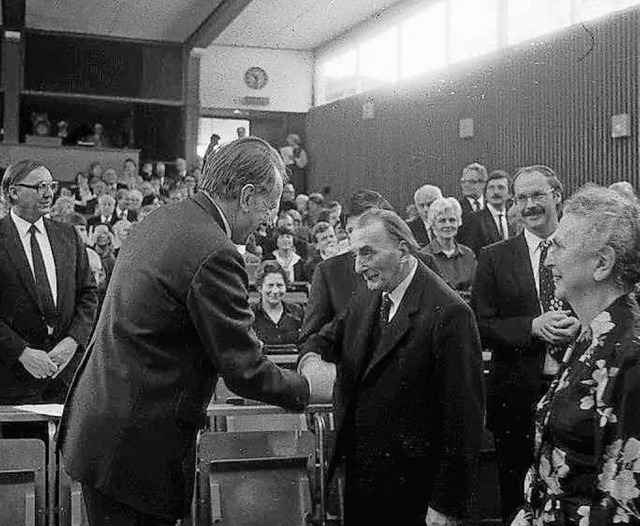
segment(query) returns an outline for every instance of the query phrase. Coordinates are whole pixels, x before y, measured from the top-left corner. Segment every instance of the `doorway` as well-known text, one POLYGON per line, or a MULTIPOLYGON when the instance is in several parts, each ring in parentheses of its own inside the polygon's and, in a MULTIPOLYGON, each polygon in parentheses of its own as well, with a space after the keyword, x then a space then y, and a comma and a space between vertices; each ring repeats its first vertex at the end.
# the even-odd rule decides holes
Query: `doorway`
POLYGON ((210 142, 211 135, 215 133, 221 137, 219 144, 224 144, 232 141, 238 138, 237 129, 242 126, 246 132, 246 136, 250 136, 250 121, 245 119, 220 118, 210 117, 200 117, 198 129, 197 154, 201 159, 204 155, 210 142))

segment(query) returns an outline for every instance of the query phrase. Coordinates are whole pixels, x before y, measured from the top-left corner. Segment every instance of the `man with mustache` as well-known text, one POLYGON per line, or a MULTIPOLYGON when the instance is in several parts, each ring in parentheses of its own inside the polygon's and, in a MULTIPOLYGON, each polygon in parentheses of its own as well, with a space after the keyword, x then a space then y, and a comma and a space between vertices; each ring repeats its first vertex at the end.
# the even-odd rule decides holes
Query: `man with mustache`
POLYGON ((61 403, 80 360, 81 353, 88 342, 98 302, 97 289, 84 245, 72 226, 47 219, 58 184, 44 165, 34 161, 23 160, 12 164, 6 170, 2 180, 2 193, 11 207, 10 213, 0 221, 0 345, 0 405, 28 404, 48 402, 61 403))
POLYGON ((467 240, 468 245, 478 256, 481 248, 509 238, 511 234, 508 224, 507 217, 508 202, 510 198, 510 178, 504 170, 495 170, 489 175, 485 189, 485 197, 486 207, 467 216, 467 227, 470 234, 467 240))
POLYGON ((487 425, 494 435, 498 465, 503 522, 510 525, 509 519, 522 503, 524 475, 533 459, 534 408, 546 386, 556 372, 567 344, 579 330, 579 323, 566 306, 554 298, 554 284, 547 268, 543 265, 548 247, 558 225, 558 208, 562 199, 562 185, 551 168, 541 165, 520 168, 516 174, 513 182, 515 201, 523 218, 525 230, 522 234, 490 246, 481 251, 472 296, 472 306, 476 313, 483 347, 493 350, 493 371, 488 383, 487 398, 487 425))

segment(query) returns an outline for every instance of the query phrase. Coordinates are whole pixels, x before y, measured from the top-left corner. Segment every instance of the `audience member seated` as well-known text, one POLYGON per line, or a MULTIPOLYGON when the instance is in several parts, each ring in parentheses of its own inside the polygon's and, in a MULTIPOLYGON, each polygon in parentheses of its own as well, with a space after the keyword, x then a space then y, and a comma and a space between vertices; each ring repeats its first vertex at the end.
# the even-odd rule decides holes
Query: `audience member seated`
POLYGON ((525 480, 525 505, 512 524, 516 526, 543 525, 604 525, 640 523, 640 413, 640 312, 637 302, 629 293, 640 278, 640 215, 637 203, 602 187, 588 187, 579 191, 567 201, 545 263, 552 272, 556 287, 556 297, 569 303, 580 321, 581 333, 565 353, 559 370, 547 392, 537 405, 534 462, 525 480))
POLYGON ((131 158, 127 158, 123 164, 122 172, 120 176, 117 181, 117 189, 132 189, 136 186, 138 177, 139 179, 137 166, 135 160, 131 158))
POLYGON ((137 219, 137 213, 131 210, 130 209, 131 203, 130 192, 132 191, 125 188, 120 188, 122 189, 118 189, 116 196, 116 203, 115 214, 118 220, 126 220, 134 223, 137 219))
POLYGON ((50 215, 51 219, 58 221, 63 221, 63 219, 66 215, 75 212, 75 202, 73 197, 66 197, 62 196, 57 198, 50 210, 50 215))
MULTIPOLYGON (((90 188, 92 192, 96 198, 96 210, 97 208, 97 199, 103 194, 107 193, 107 186, 105 182, 99 177, 92 176, 89 181, 90 188)), ((95 214, 95 209, 94 212, 95 214)))
POLYGON ((118 187, 118 176, 116 171, 113 167, 109 167, 103 171, 102 178, 106 185, 106 192, 110 195, 115 198, 118 187))
POLYGON ((261 341, 268 345, 294 345, 298 341, 303 320, 303 308, 295 303, 283 301, 289 282, 286 271, 275 261, 264 261, 256 273, 256 285, 261 297, 251 304, 255 315, 254 329, 261 341))
POLYGON ((138 218, 139 211, 142 205, 143 196, 141 191, 137 189, 129 190, 128 197, 128 211, 126 217, 130 222, 136 222, 138 218))
POLYGON ((188 173, 180 183, 180 187, 183 191, 187 198, 195 195, 197 184, 197 180, 196 176, 192 173, 188 173))
POLYGON ((105 289, 108 285, 115 265, 114 238, 109 225, 105 224, 101 224, 96 226, 94 231, 90 238, 90 243, 96 252, 100 257, 102 261, 102 265, 105 272, 105 289))
POLYGON ((421 248, 427 246, 431 240, 432 236, 428 228, 428 221, 427 219, 429 207, 434 200, 444 197, 439 187, 431 185, 423 185, 414 192, 414 201, 419 217, 412 221, 407 223, 411 230, 417 243, 421 248))
MULTIPOLYGON (((280 213, 276 225, 277 228, 281 228, 290 233, 293 236, 295 252, 306 262, 309 256, 309 245, 305 237, 301 237, 297 234, 294 221, 292 214, 294 210, 290 210, 280 213)), ((276 248, 276 233, 274 229, 267 237, 261 245, 265 255, 271 254, 276 248)))
POLYGON ((317 223, 313 228, 311 232, 312 241, 315 245, 316 249, 316 253, 312 257, 310 261, 310 269, 315 268, 316 265, 321 262, 339 254, 339 250, 337 238, 334 230, 328 222, 321 221, 317 223))
POLYGON ((283 212, 296 209, 295 196, 295 188, 292 183, 288 183, 284 185, 281 200, 280 207, 280 211, 283 212))
POLYGON ((451 287, 460 292, 465 296, 469 295, 474 280, 477 263, 475 255, 469 247, 456 242, 455 237, 461 224, 462 211, 459 202, 453 197, 436 199, 429 208, 428 215, 428 224, 433 233, 433 239, 422 251, 435 257, 442 277, 451 287))
POLYGON ((287 228, 279 227, 274 232, 274 236, 277 248, 272 252, 273 256, 283 269, 287 276, 288 282, 308 282, 309 278, 306 267, 305 261, 296 251, 294 244, 294 236, 287 228))
POLYGON ((125 219, 117 221, 113 226, 114 244, 114 253, 116 258, 121 247, 128 235, 133 225, 134 224, 125 219))
POLYGON ((322 194, 317 192, 309 195, 307 203, 307 212, 306 217, 303 218, 303 222, 311 229, 319 220, 320 213, 324 210, 324 205, 325 201, 322 194))
POLYGON ((87 176, 84 172, 78 172, 76 176, 76 185, 73 190, 73 196, 75 200, 75 211, 86 216, 90 216, 94 215, 97 205, 97 197, 93 192, 89 185, 89 180, 87 176))
POLYGON ((89 231, 92 232, 98 224, 105 224, 111 227, 118 219, 115 213, 115 199, 110 195, 105 193, 98 197, 97 215, 88 219, 88 223, 89 231))

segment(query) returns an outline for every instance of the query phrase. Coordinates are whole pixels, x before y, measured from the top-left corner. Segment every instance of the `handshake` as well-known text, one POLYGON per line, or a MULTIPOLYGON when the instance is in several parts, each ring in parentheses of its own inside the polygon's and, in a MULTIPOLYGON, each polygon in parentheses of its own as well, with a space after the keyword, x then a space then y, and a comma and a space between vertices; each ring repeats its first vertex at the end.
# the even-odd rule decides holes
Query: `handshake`
POLYGON ((25 369, 36 379, 54 378, 58 376, 70 362, 76 352, 78 345, 76 341, 71 337, 67 337, 62 340, 48 353, 42 350, 29 347, 26 347, 18 359, 25 369))

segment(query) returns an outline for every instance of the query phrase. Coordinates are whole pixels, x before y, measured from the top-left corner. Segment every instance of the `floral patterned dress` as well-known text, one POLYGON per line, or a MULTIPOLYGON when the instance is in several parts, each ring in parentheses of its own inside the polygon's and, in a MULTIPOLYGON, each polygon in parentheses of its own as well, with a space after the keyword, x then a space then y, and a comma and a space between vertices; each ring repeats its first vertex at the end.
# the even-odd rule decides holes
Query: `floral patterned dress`
POLYGON ((535 461, 527 476, 525 484, 526 507, 517 515, 514 525, 574 525, 585 526, 617 524, 640 525, 640 311, 634 298, 624 295, 596 317, 590 325, 568 349, 558 376, 538 405, 536 415, 535 461))

